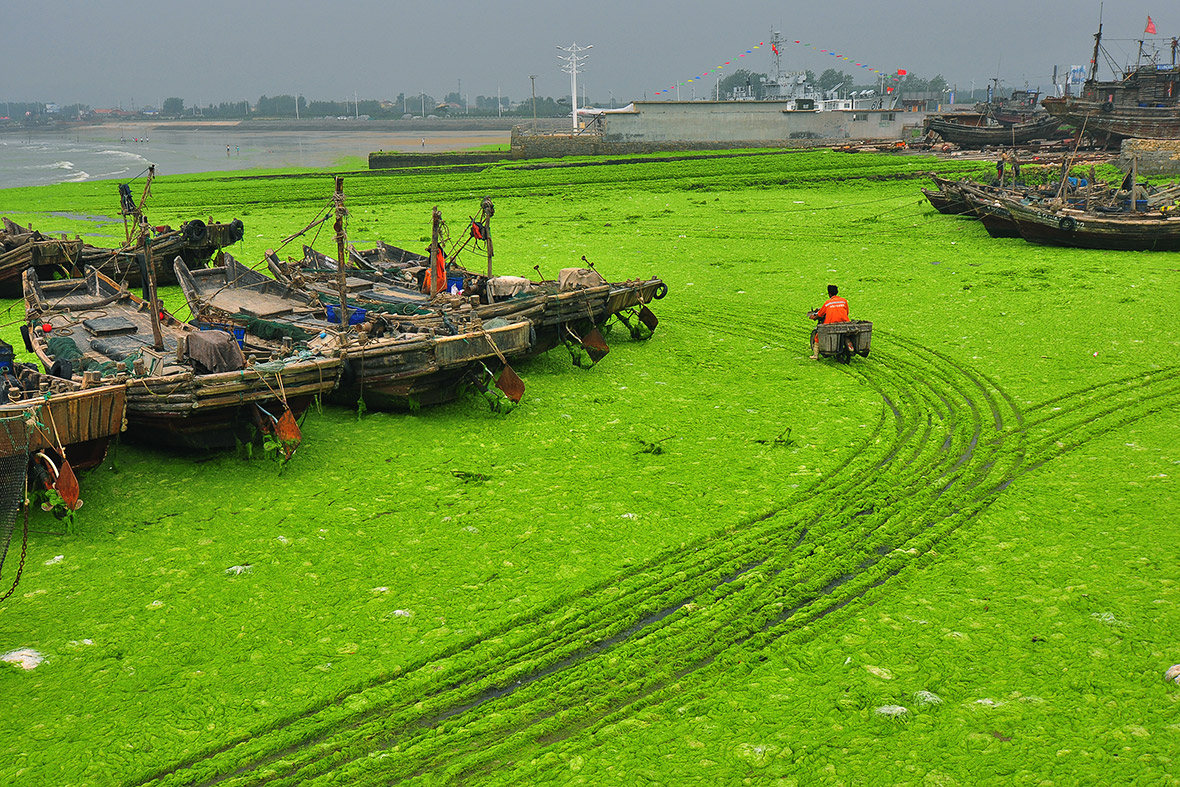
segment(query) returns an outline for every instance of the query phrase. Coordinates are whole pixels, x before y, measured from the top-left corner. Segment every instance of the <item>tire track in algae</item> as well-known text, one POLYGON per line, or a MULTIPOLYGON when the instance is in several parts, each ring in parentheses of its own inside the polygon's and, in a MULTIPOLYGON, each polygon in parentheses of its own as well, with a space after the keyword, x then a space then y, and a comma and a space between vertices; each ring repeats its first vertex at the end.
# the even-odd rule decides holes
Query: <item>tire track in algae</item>
MULTIPOLYGON (((777 502, 756 518, 659 557, 605 583, 536 611, 531 620, 517 621, 362 686, 310 711, 131 783, 169 785, 388 784, 428 773, 432 781, 462 781, 511 762, 531 759, 553 743, 578 732, 618 722, 679 694, 694 677, 749 657, 776 640, 809 636, 808 625, 840 611, 901 573, 930 563, 938 542, 975 518, 1019 476, 1069 449, 1180 402, 1180 367, 1112 381, 1030 408, 1027 418, 993 381, 938 352, 881 331, 872 359, 846 370, 877 391, 886 405, 876 426, 835 471, 777 502)), ((747 324, 733 335, 778 344, 783 334, 776 325, 747 324)), ((715 324, 684 319, 685 327, 718 330, 715 324)))

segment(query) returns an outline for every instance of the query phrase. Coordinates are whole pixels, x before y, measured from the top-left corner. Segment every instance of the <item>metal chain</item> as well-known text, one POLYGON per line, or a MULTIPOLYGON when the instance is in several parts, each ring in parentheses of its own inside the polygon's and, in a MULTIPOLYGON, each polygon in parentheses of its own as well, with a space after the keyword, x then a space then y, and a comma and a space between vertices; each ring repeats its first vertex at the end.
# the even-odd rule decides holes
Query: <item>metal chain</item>
POLYGON ((0 603, 4 602, 14 593, 22 575, 26 560, 29 530, 28 525, 28 513, 29 507, 26 500, 21 553, 18 565, 18 569, 12 587, 0 599, 0 603))

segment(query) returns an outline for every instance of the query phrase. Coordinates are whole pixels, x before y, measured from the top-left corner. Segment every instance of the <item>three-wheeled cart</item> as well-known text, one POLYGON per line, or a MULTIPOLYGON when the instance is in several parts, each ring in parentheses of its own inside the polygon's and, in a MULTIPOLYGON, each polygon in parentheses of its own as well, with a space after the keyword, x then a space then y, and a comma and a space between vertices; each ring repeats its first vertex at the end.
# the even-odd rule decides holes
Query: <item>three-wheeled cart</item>
POLYGON ((817 343, 819 356, 832 357, 842 363, 848 363, 854 354, 866 358, 870 353, 872 326, 871 321, 854 320, 828 324, 820 324, 817 328, 817 343))

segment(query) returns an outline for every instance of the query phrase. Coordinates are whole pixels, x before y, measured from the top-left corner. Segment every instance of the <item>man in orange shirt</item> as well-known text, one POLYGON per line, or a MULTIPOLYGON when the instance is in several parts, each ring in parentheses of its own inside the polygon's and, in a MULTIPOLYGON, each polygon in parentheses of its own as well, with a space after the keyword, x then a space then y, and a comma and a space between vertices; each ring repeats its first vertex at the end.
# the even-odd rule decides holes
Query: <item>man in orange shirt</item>
MULTIPOLYGON (((850 321, 848 303, 846 299, 838 295, 838 286, 829 284, 827 288, 829 299, 817 310, 810 311, 808 316, 821 324, 837 323, 850 321)), ((813 349, 812 360, 818 360, 818 328, 812 331, 811 340, 813 349)))

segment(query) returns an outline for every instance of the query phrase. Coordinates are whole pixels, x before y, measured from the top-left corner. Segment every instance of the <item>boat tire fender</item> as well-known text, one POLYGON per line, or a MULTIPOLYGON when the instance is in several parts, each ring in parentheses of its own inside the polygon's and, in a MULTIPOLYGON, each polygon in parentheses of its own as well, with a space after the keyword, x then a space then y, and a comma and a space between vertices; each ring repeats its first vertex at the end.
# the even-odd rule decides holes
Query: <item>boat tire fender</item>
POLYGON ((23 323, 20 327, 20 332, 27 352, 35 352, 32 344, 29 326, 23 323))
POLYGON ((68 380, 72 379, 73 371, 73 366, 71 362, 65 359, 56 359, 51 366, 48 373, 53 376, 68 380))
POLYGON ((662 283, 654 290, 653 297, 657 300, 661 300, 667 295, 668 289, 666 283, 662 283))
POLYGON ((1070 216, 1060 217, 1058 224, 1061 230, 1067 232, 1072 232, 1076 230, 1077 224, 1076 219, 1070 216))
POLYGON ((345 358, 342 364, 340 382, 341 385, 350 385, 356 381, 356 370, 350 358, 345 358))
POLYGON ((208 227, 204 222, 198 219, 193 219, 184 225, 182 229, 182 234, 187 242, 194 245, 202 243, 206 238, 208 234, 208 227))
POLYGON ((1114 104, 1110 100, 1102 103, 1100 107, 1101 111, 1107 113, 1112 112, 1114 108, 1114 104))

